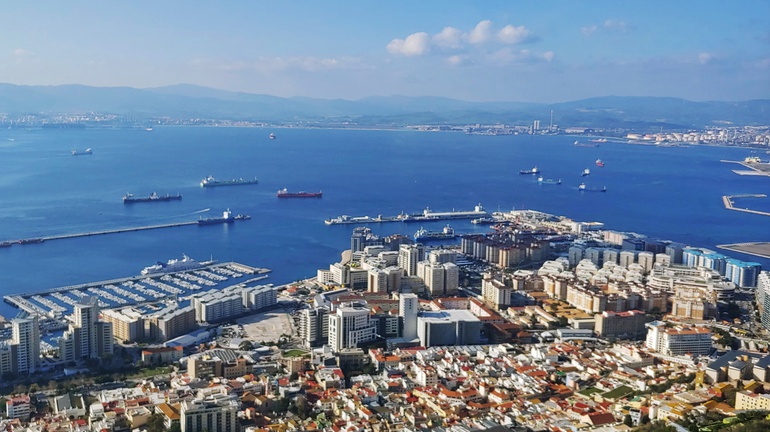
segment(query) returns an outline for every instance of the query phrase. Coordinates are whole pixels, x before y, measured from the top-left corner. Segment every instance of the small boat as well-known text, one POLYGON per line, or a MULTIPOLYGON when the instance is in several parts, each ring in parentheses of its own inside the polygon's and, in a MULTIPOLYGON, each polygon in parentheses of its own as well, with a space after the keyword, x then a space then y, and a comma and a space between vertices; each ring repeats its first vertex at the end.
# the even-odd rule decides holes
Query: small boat
POLYGON ((83 151, 73 150, 72 149, 71 153, 73 156, 82 155, 90 155, 92 154, 92 150, 91 148, 87 148, 87 149, 83 151))
POLYGON ((595 163, 596 165, 600 167, 604 167, 605 164, 604 163, 601 159, 597 159, 595 163))
POLYGON ((276 137, 274 133, 270 133, 269 135, 269 139, 274 140, 276 137))
POLYGON ((153 128, 151 127, 147 127, 145 130, 149 132, 153 131, 153 128))
POLYGON ((583 170, 582 175, 582 176, 586 176, 590 175, 590 169, 587 168, 583 170))
POLYGON ((586 189, 586 187, 585 183, 581 183, 578 187, 578 190, 583 191, 587 190, 586 189))
POLYGON ((528 170, 521 170, 520 169, 519 174, 526 175, 535 175, 540 173, 540 171, 537 166, 534 166, 532 169, 528 170))

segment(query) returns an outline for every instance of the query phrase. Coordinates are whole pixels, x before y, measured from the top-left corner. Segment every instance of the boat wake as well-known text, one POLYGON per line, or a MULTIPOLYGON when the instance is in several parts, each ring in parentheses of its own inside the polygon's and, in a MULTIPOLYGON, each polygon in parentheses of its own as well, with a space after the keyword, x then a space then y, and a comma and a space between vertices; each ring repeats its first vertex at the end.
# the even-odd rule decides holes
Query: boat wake
POLYGON ((201 209, 203 210, 196 211, 190 214, 198 214, 208 212, 212 209, 209 208, 205 208, 207 209, 201 209))

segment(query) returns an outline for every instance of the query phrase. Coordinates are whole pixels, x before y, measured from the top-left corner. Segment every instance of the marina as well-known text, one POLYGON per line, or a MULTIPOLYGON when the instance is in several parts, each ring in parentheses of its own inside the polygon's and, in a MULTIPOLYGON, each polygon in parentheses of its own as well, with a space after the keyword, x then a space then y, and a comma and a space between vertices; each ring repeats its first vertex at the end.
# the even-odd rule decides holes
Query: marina
POLYGON ((5 302, 19 309, 52 318, 59 318, 71 312, 78 299, 85 296, 98 296, 100 307, 107 308, 133 305, 170 298, 181 299, 200 290, 215 288, 223 284, 244 283, 264 279, 271 270, 234 262, 225 262, 221 263, 211 260, 198 262, 194 268, 187 268, 177 271, 159 272, 95 282, 59 287, 32 293, 17 294, 4 296, 5 302))

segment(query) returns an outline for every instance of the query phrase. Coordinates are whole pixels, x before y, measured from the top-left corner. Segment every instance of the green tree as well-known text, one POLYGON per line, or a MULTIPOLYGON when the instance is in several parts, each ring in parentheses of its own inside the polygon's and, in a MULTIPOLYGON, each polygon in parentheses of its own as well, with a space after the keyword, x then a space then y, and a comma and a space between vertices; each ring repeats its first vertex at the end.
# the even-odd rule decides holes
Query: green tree
POLYGON ((146 424, 146 428, 148 432, 165 432, 164 416, 157 413, 153 413, 148 419, 146 424))

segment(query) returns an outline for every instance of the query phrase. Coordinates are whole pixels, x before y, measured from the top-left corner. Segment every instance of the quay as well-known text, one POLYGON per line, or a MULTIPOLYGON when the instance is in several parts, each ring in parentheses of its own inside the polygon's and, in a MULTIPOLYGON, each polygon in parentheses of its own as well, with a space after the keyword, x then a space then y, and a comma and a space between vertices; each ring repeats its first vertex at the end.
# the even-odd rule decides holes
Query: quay
POLYGON ((726 209, 761 215, 766 216, 770 216, 770 212, 767 212, 745 208, 738 208, 734 207, 733 199, 746 198, 765 198, 768 196, 764 194, 742 194, 738 195, 725 195, 722 197, 724 205, 726 209))
MULTIPOLYGON (((47 241, 69 239, 104 235, 124 233, 151 230, 178 227, 195 225, 199 225, 203 226, 208 224, 201 224, 197 221, 192 221, 188 222, 183 222, 145 226, 121 228, 106 230, 67 234, 56 235, 22 239, 0 242, 5 246, 9 246, 17 244, 21 245, 42 243, 47 241)), ((233 221, 246 220, 234 218, 233 221)))
POLYGON ((727 250, 770 259, 770 242, 748 242, 744 243, 739 243, 731 244, 717 245, 718 248, 727 250))
MULTIPOLYGON (((249 283, 265 279, 272 270, 265 268, 253 267, 245 264, 234 262, 225 262, 219 263, 215 261, 204 261, 200 267, 172 272, 155 273, 146 275, 140 275, 59 287, 33 292, 18 294, 4 296, 4 301, 13 306, 31 313, 47 316, 49 311, 30 301, 30 298, 37 296, 45 296, 57 293, 85 290, 92 288, 100 288, 109 285, 119 285, 125 282, 140 282, 146 279, 150 279, 159 278, 165 275, 172 275, 211 269, 222 267, 229 267, 238 271, 244 274, 256 275, 257 276, 242 283, 249 283)), ((165 297, 173 297, 170 294, 165 297)), ((137 303, 125 303, 128 305, 137 303)))
POLYGON ((770 176, 770 164, 764 163, 749 163, 745 161, 725 160, 724 159, 719 161, 723 163, 728 163, 737 164, 743 166, 749 170, 731 170, 736 174, 744 176, 748 175, 755 176, 770 176))
POLYGON ((396 216, 386 216, 378 215, 377 217, 361 216, 352 217, 347 215, 337 216, 339 217, 324 220, 325 225, 348 224, 383 223, 392 222, 423 222, 458 219, 472 219, 489 216, 489 213, 479 204, 469 211, 458 211, 454 210, 446 212, 435 212, 427 208, 421 213, 411 214, 400 214, 396 216))

